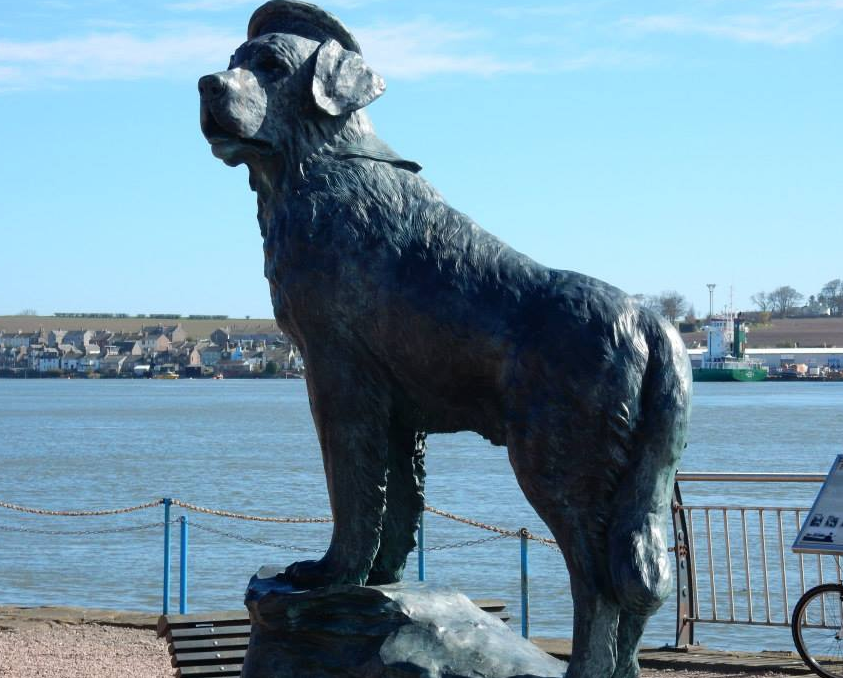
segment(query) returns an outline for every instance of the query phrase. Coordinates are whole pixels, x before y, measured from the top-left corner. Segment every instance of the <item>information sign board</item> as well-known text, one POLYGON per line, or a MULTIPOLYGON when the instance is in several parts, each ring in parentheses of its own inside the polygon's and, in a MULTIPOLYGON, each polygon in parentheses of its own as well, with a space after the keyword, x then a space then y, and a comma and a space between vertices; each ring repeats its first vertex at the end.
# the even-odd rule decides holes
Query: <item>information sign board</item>
POLYGON ((826 479, 818 493, 813 506, 807 516, 793 545, 793 551, 800 553, 821 553, 838 555, 843 554, 843 455, 838 455, 829 472, 826 479))

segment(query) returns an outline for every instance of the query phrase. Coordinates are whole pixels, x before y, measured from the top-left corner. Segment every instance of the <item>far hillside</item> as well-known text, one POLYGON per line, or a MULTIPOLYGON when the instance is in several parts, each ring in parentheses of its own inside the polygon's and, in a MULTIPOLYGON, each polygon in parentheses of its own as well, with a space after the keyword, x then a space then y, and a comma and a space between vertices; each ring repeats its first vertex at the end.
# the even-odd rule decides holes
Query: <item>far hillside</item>
POLYGON ((274 332, 279 331, 273 319, 242 319, 238 318, 216 319, 162 318, 135 318, 66 317, 44 316, 16 315, 14 316, 0 316, 0 332, 9 333, 38 331, 42 327, 45 331, 56 330, 103 329, 115 332, 139 332, 143 327, 170 326, 180 323, 189 337, 195 339, 207 338, 215 329, 227 327, 234 332, 274 332))
MULTIPOLYGON (((765 325, 750 324, 746 345, 750 348, 830 347, 843 347, 843 317, 813 317, 809 318, 775 318, 765 325)), ((698 331, 681 334, 687 346, 706 346, 706 331, 698 331)))

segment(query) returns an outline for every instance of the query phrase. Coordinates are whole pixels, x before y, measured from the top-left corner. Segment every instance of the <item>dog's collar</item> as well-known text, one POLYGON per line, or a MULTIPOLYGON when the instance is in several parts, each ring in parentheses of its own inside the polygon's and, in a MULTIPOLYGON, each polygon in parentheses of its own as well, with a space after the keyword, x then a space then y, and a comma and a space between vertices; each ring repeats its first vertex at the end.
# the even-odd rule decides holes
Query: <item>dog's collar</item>
POLYGON ((389 163, 397 167, 416 173, 422 169, 421 165, 413 161, 404 159, 397 155, 388 145, 376 138, 366 137, 355 143, 339 143, 331 145, 327 150, 338 158, 364 158, 389 163))

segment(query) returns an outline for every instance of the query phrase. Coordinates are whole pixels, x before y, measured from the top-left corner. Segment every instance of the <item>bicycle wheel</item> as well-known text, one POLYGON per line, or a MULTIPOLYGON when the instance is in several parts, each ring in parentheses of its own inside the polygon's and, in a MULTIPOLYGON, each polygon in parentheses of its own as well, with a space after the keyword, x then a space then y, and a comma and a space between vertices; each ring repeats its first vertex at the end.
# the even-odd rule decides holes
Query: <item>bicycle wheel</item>
POLYGON ((808 667, 820 676, 827 678, 843 678, 843 625, 843 584, 823 584, 808 590, 798 601, 793 612, 791 624, 793 638, 797 650, 808 667))

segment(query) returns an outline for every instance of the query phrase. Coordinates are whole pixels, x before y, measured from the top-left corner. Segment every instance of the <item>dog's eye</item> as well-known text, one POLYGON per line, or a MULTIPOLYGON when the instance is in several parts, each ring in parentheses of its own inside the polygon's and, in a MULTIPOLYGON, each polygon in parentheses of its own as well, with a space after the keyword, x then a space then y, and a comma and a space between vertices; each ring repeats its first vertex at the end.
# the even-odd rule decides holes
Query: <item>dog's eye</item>
POLYGON ((267 52, 257 57, 255 65, 262 70, 272 70, 284 75, 290 74, 291 69, 288 63, 278 55, 272 52, 267 52))

